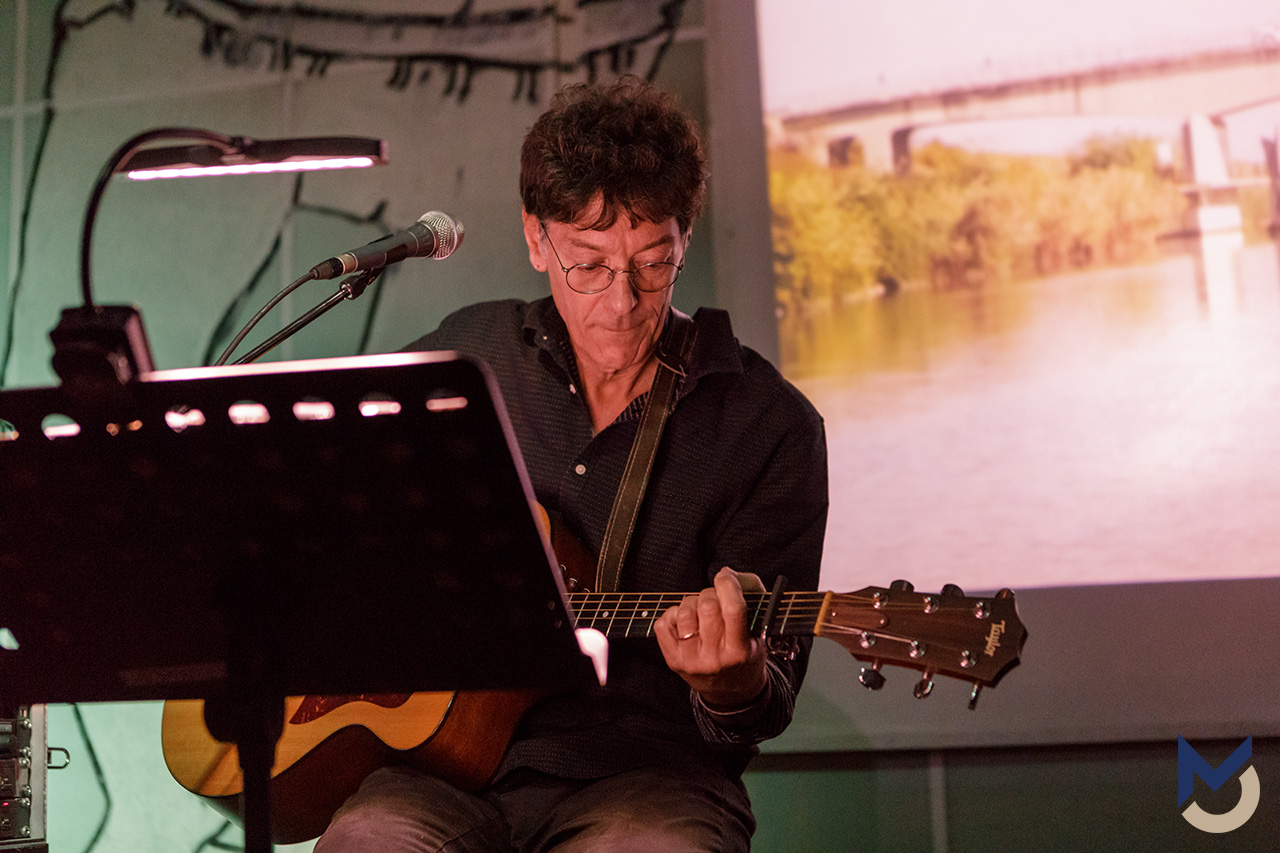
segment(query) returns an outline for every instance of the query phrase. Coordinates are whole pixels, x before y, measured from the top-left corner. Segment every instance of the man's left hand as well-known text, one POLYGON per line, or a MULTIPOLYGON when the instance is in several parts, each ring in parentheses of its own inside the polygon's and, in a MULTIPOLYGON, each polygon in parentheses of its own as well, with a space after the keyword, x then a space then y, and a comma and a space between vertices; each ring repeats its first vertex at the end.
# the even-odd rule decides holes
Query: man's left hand
POLYGON ((765 589, 758 576, 724 567, 715 576, 714 585, 697 594, 686 595, 680 604, 667 610, 655 623, 655 633, 667 664, 701 695, 703 702, 713 709, 724 710, 745 706, 761 695, 767 684, 765 645, 761 639, 748 633, 744 590, 763 593, 765 589))

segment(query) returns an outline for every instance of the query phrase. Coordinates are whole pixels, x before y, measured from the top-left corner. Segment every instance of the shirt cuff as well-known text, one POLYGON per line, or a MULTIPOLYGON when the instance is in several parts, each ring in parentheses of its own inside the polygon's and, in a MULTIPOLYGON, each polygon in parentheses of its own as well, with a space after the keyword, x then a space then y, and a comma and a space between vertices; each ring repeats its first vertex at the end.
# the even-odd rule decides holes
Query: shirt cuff
POLYGON ((741 720, 766 707, 772 697, 773 688, 771 679, 766 678, 766 682, 757 697, 740 707, 725 709, 716 708, 707 704, 700 694, 693 690, 695 700, 702 710, 717 720, 730 721, 736 721, 741 720))
POLYGON ((690 689, 690 701, 695 721, 702 736, 708 743, 727 744, 755 744, 778 735, 788 726, 794 710, 795 691, 772 651, 766 659, 768 685, 757 698, 742 707, 716 711, 707 706, 696 691, 690 689))

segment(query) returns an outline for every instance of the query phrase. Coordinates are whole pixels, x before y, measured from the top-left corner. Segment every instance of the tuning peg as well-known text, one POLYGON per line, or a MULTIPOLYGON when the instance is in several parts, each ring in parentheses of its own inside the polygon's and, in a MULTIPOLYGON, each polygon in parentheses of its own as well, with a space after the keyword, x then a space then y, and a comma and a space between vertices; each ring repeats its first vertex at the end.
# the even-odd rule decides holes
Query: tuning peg
POLYGON ((913 693, 917 699, 922 699, 927 697, 931 692, 933 688, 933 670, 925 670, 920 681, 913 687, 913 693))
POLYGON ((890 591, 905 592, 912 592, 914 588, 913 584, 906 580, 898 579, 891 582, 889 586, 890 591))
POLYGON ((961 587, 953 583, 948 583, 943 586, 940 593, 944 596, 950 596, 963 597, 964 593, 961 587))
POLYGON ((870 690, 879 690, 884 686, 886 679, 880 671, 881 662, 878 660, 872 662, 869 667, 863 667, 860 672, 859 679, 860 683, 870 690))
POLYGON ((968 708, 972 711, 976 708, 977 701, 982 690, 983 686, 980 682, 974 682, 970 697, 968 704, 968 708))

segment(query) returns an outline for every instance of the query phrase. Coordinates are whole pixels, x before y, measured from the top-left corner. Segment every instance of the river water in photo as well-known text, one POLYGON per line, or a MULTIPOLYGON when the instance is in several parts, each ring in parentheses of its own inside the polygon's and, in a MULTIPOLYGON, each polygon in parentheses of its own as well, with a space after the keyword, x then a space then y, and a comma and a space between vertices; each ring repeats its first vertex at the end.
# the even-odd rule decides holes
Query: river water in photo
POLYGON ((956 582, 968 591, 1082 584, 1280 575, 1280 252, 1268 244, 1209 255, 1177 255, 1146 266, 1085 271, 1006 286, 944 292, 907 290, 812 318, 782 321, 784 370, 823 413, 828 431, 832 505, 823 566, 824 587, 845 590, 905 577, 923 592, 956 582))

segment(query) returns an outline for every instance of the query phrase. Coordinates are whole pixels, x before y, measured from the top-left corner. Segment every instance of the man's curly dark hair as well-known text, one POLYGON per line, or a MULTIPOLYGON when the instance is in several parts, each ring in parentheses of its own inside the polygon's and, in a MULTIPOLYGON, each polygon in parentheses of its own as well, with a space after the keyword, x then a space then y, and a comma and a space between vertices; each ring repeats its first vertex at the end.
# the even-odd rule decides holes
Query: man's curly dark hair
POLYGON ((697 124, 678 106, 673 96, 636 77, 625 77, 608 85, 570 85, 554 96, 548 110, 540 116, 524 140, 521 155, 520 190, 524 210, 539 219, 573 223, 585 229, 606 230, 624 213, 633 221, 661 222, 673 216, 683 234, 702 211, 705 199, 706 161, 697 124), (598 197, 604 202, 599 214, 591 223, 578 221, 598 197))

